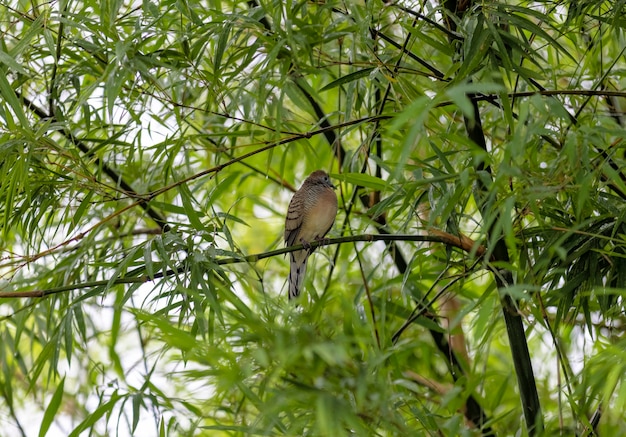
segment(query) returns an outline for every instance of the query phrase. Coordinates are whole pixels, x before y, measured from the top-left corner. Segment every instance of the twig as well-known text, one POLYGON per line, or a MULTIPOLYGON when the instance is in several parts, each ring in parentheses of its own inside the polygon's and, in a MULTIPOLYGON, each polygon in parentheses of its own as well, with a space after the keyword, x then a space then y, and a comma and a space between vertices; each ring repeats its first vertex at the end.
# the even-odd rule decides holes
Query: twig
MULTIPOLYGON (((104 280, 73 284, 47 289, 40 290, 20 291, 0 293, 0 299, 15 298, 38 298, 73 290, 100 287, 110 285, 146 283, 154 280, 179 274, 187 270, 183 265, 175 269, 170 269, 164 272, 158 272, 151 276, 145 275, 122 277, 111 280, 104 280)), ((309 247, 314 248, 322 246, 361 241, 365 242, 382 241, 421 241, 436 242, 453 246, 467 251, 467 247, 455 243, 454 236, 445 235, 426 235, 388 234, 384 235, 374 234, 357 235, 311 242, 309 247)), ((303 244, 252 255, 214 259, 211 263, 215 265, 223 265, 239 263, 253 263, 268 258, 303 249, 303 244)), ((456 238, 456 242, 461 241, 456 238)))

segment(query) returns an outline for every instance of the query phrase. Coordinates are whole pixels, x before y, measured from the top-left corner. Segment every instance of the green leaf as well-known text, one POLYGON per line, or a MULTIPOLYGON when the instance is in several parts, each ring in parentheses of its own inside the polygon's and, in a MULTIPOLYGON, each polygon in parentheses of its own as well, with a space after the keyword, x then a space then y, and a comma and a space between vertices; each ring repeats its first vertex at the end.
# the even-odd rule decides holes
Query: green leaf
POLYGON ((78 207, 74 213, 71 217, 70 230, 71 232, 77 226, 78 226, 81 220, 85 213, 88 209, 93 207, 91 201, 95 191, 91 190, 86 193, 86 194, 81 201, 78 207))
POLYGON ((207 202, 207 207, 211 207, 214 203, 218 202, 223 195, 230 190, 233 190, 233 186, 240 181, 241 177, 241 173, 235 171, 223 177, 219 175, 214 178, 216 185, 210 193, 207 202))
POLYGON ((370 75, 377 68, 371 67, 372 68, 367 68, 350 73, 335 80, 329 83, 320 89, 319 92, 323 92, 334 88, 351 82, 370 75))
POLYGON ((144 245, 143 252, 143 256, 146 274, 150 278, 154 278, 155 273, 154 268, 152 257, 152 244, 154 240, 152 239, 147 241, 144 245))
POLYGON ((39 36, 45 24, 47 19, 49 19, 49 9, 42 9, 37 15, 34 21, 31 22, 28 26, 28 30, 24 33, 16 44, 10 49, 9 54, 12 59, 18 58, 27 48, 32 48, 32 40, 39 36))
POLYGON ((195 209, 194 205, 196 202, 191 192, 186 184, 181 184, 178 188, 185 213, 190 223, 194 229, 199 230, 205 229, 203 224, 201 220, 199 211, 195 209))
POLYGON ((218 39, 214 56, 214 79, 217 83, 222 80, 220 73, 223 56, 230 41, 230 36, 232 25, 230 22, 225 22, 219 34, 219 38, 218 39))
POLYGON ((6 65, 7 67, 15 72, 26 75, 28 73, 12 56, 7 53, 0 50, 0 63, 6 65))
POLYGON ((198 346, 198 343, 196 339, 186 331, 175 327, 170 321, 158 316, 146 313, 138 310, 133 311, 137 319, 148 323, 156 327, 162 340, 166 342, 170 346, 183 351, 188 351, 198 346))
POLYGON ((125 272, 128 267, 134 265, 138 258, 141 257, 142 252, 140 247, 133 247, 123 259, 123 261, 119 262, 116 267, 103 290, 109 290, 114 284, 116 280, 122 277, 123 272, 125 272))
POLYGON ((106 414, 111 414, 115 406, 122 397, 116 391, 111 394, 108 401, 101 405, 94 411, 90 414, 70 433, 68 437, 79 437, 83 431, 87 430, 91 427, 97 422, 106 414))
POLYGON ((369 188, 376 191, 393 190, 394 187, 383 179, 363 173, 343 173, 339 174, 332 174, 330 178, 339 180, 343 182, 351 184, 356 187, 362 187, 369 188))
POLYGON ((546 17, 546 15, 532 11, 531 8, 520 8, 516 6, 508 5, 498 5, 500 10, 491 13, 496 14, 501 18, 502 22, 507 22, 514 26, 524 29, 544 39, 553 47, 557 48, 560 52, 565 54, 572 61, 577 62, 575 58, 555 39, 545 30, 533 21, 520 14, 511 13, 511 10, 516 11, 521 11, 525 15, 531 14, 540 19, 542 23, 549 23, 553 21, 546 17))
POLYGON ((17 117, 21 125, 21 128, 25 130, 29 128, 29 124, 20 102, 11 86, 8 82, 6 72, 2 69, 0 69, 0 96, 6 101, 10 108, 17 117))
POLYGON ((140 410, 143 403, 142 394, 138 393, 132 395, 132 425, 131 429, 133 434, 134 434, 137 428, 140 418, 140 410))
POLYGON ((64 387, 65 377, 63 377, 59 383, 44 413, 42 421, 40 426, 39 437, 44 437, 47 433, 58 411, 62 401, 64 393, 64 387))

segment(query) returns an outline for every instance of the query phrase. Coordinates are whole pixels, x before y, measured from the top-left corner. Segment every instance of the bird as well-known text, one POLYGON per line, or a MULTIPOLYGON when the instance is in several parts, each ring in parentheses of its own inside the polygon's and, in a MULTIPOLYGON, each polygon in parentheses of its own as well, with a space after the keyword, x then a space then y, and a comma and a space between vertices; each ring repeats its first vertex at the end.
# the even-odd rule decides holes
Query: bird
POLYGON ((291 252, 290 257, 289 290, 288 295, 290 300, 299 296, 302 288, 308 257, 315 249, 310 247, 310 242, 320 240, 327 234, 334 224, 338 208, 337 197, 334 191, 335 187, 332 183, 328 174, 322 170, 317 170, 310 174, 292 198, 289 205, 285 223, 284 240, 287 247, 302 243, 305 249, 291 252))

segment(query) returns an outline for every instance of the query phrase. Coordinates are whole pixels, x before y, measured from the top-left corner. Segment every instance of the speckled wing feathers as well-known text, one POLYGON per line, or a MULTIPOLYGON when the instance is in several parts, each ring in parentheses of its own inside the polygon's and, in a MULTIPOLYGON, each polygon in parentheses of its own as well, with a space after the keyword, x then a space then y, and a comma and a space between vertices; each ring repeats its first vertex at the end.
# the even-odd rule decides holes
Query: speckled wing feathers
POLYGON ((284 239, 287 247, 295 245, 297 237, 303 221, 303 213, 302 213, 304 205, 303 192, 301 191, 297 191, 290 202, 286 219, 285 226, 284 239))

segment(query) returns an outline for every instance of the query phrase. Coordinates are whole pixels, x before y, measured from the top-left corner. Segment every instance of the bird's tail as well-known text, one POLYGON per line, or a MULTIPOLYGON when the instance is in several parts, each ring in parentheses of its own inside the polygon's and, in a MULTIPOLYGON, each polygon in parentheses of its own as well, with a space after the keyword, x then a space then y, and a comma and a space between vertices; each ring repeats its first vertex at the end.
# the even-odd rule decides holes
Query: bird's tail
POLYGON ((296 298, 301 292, 304 281, 306 270, 308 255, 307 251, 300 251, 290 253, 290 263, 289 286, 289 299, 296 298))

